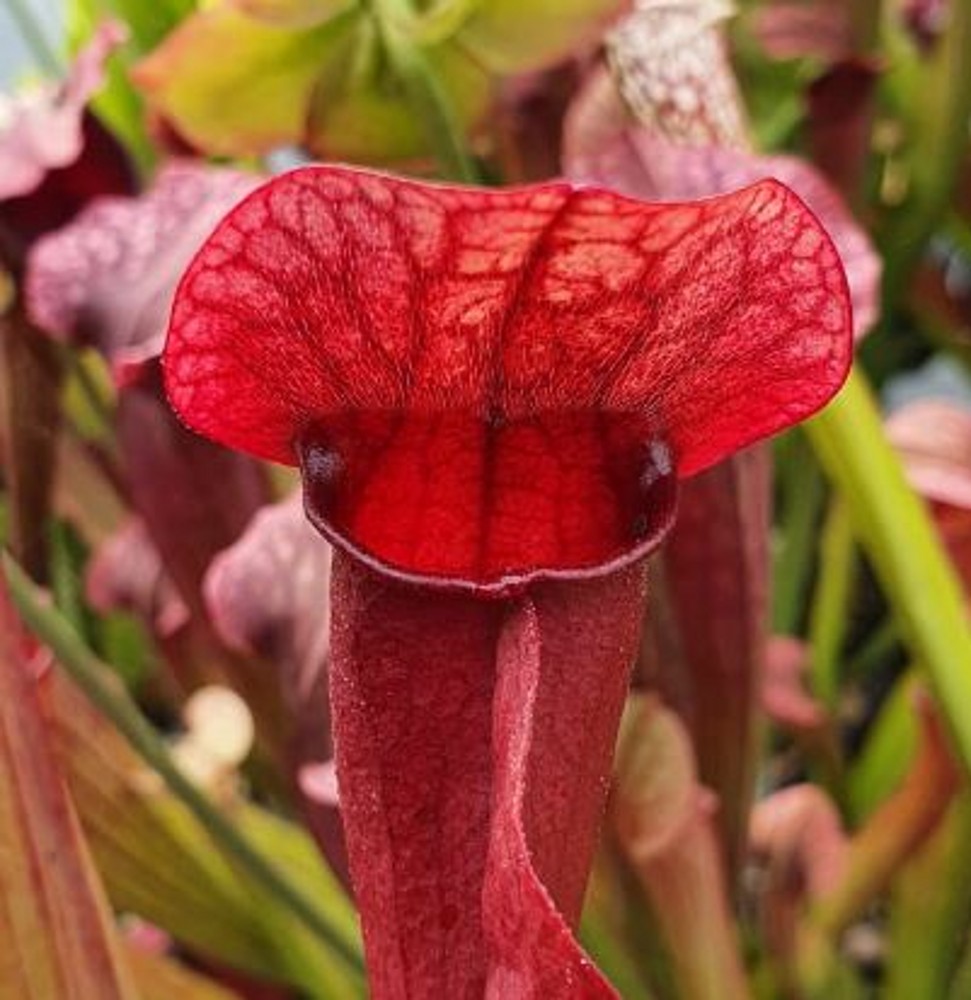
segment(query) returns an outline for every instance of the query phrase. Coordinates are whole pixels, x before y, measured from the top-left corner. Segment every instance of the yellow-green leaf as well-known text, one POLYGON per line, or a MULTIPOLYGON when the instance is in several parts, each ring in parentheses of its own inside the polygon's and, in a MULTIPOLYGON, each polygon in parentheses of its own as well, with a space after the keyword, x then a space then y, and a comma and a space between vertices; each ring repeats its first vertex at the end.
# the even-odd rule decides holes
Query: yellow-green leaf
POLYGON ((235 7, 242 13, 250 17, 278 27, 295 28, 308 28, 320 25, 340 14, 359 6, 359 0, 233 0, 235 7))
POLYGON ((0 587, 0 941, 0 1000, 136 1000, 135 988, 117 950, 113 924, 56 761, 54 751, 38 697, 35 659, 4 591, 0 587))
MULTIPOLYGON (((58 734, 60 752, 85 832, 113 903, 121 910, 133 912, 168 931, 181 942, 248 972, 300 986, 311 998, 354 997, 360 986, 342 964, 288 914, 281 912, 261 888, 229 864, 188 810, 165 787, 160 778, 145 766, 108 722, 67 678, 57 673, 51 678, 50 709, 58 734)), ((234 824, 324 906, 352 939, 356 932, 354 912, 329 871, 322 865, 311 841, 300 829, 243 801, 234 805, 234 824)))
POLYGON ((457 36, 462 46, 489 69, 498 74, 533 72, 548 68, 600 41, 604 32, 626 5, 622 0, 482 0, 457 36))
MULTIPOLYGON (((426 127, 412 106, 413 97, 397 72, 374 23, 362 19, 338 46, 332 49, 313 96, 309 122, 309 146, 316 155, 326 158, 373 163, 388 163, 427 157, 431 149, 426 127)), ((443 45, 420 51, 432 78, 446 93, 457 124, 462 132, 468 132, 487 109, 491 94, 491 81, 484 71, 453 46, 443 45)))
POLYGON ((147 953, 129 945, 126 956, 138 989, 139 1000, 227 1000, 239 1000, 238 994, 194 972, 172 959, 147 953))
POLYGON ((192 144, 212 154, 243 156, 263 152, 283 144, 300 142, 304 134, 307 108, 317 80, 327 62, 334 43, 347 31, 347 19, 339 18, 312 30, 296 31, 273 26, 251 19, 226 4, 199 11, 181 24, 165 41, 135 68, 133 76, 153 107, 169 119, 180 134, 192 144))

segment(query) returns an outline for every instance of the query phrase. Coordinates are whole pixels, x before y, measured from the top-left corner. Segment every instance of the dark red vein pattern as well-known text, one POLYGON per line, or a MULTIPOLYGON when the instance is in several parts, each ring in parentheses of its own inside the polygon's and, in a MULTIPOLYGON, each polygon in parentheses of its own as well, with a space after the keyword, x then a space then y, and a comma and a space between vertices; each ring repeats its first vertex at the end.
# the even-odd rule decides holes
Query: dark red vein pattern
POLYGON ((567 174, 575 180, 608 185, 633 197, 661 200, 701 198, 746 186, 770 176, 796 191, 830 235, 839 252, 847 277, 853 305, 855 335, 858 339, 871 329, 879 315, 881 260, 864 227, 857 222, 839 194, 813 165, 794 156, 762 156, 724 146, 692 147, 658 138, 642 127, 620 127, 607 136, 601 126, 603 115, 598 107, 584 108, 584 115, 574 115, 565 143, 564 157, 567 174))
POLYGON ((174 406, 203 434, 258 456, 292 464, 302 456, 311 511, 324 531, 363 557, 411 576, 468 580, 490 586, 550 571, 594 569, 648 543, 659 526, 655 480, 700 471, 738 447, 809 415, 826 400, 848 365, 849 312, 843 274, 830 240, 798 198, 774 181, 691 205, 649 205, 596 189, 551 184, 502 192, 434 186, 330 166, 294 171, 259 189, 228 216, 192 263, 176 298, 166 357, 167 385, 174 406))
POLYGON ((585 1000, 611 994, 573 940, 609 770, 609 761, 643 610, 642 554, 658 543, 672 516, 675 480, 815 411, 842 382, 851 353, 849 299, 836 251, 804 204, 775 181, 693 205, 650 206, 599 190, 556 184, 503 192, 437 187, 339 168, 310 168, 276 179, 230 212, 190 266, 177 293, 164 360, 172 404, 195 430, 260 457, 302 465, 307 513, 341 548, 334 559, 331 696, 342 813, 375 999, 585 1000), (414 585, 416 581, 506 591, 507 601, 414 585))

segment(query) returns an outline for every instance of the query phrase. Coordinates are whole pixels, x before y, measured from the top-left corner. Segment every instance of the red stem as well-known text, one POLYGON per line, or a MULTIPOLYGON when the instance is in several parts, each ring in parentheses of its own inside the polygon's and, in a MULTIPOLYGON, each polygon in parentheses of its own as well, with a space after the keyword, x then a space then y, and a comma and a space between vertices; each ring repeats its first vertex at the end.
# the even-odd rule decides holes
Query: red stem
POLYGON ((361 914, 374 1000, 455 997, 608 997, 614 995, 573 939, 601 818, 615 736, 637 642, 644 595, 643 567, 634 567, 595 581, 539 584, 517 600, 490 601, 390 583, 339 553, 334 560, 331 693, 339 782, 352 874, 361 914))

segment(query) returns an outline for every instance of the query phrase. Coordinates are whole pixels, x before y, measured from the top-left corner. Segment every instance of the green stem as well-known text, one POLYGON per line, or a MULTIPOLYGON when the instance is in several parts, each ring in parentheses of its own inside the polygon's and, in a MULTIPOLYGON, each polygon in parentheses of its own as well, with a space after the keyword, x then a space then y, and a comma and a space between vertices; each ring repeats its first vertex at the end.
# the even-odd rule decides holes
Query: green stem
POLYGON ((57 344, 64 369, 70 373, 100 430, 106 437, 114 426, 114 417, 111 406, 106 399, 102 391, 80 353, 62 344, 57 344))
POLYGON ((868 728, 865 741, 853 761, 846 780, 848 813, 855 828, 861 825, 892 793, 899 784, 915 751, 918 733, 913 701, 920 686, 917 668, 908 668, 897 679, 892 689, 885 697, 875 718, 868 728))
POLYGON ((835 496, 831 504, 823 531, 821 546, 819 576, 814 596, 810 622, 811 670, 813 692, 830 711, 834 710, 839 692, 839 661, 847 630, 849 604, 852 596, 856 562, 856 554, 852 522, 847 505, 841 496, 835 496))
POLYGON ((424 52, 407 34, 406 26, 414 21, 414 15, 408 0, 372 0, 372 6, 384 46, 391 62, 407 93, 409 100, 425 130, 428 141, 438 160, 443 176, 449 179, 474 184, 480 180, 476 167, 465 146, 463 134, 448 94, 437 77, 424 52))
POLYGON ((899 643, 899 631, 893 617, 888 617, 869 634, 846 664, 845 675, 849 679, 865 681, 873 672, 890 658, 899 643))
POLYGON ((22 37, 38 66, 46 75, 59 76, 63 71, 63 64, 38 23, 29 5, 21 0, 5 0, 5 4, 22 37))
POLYGON ((847 502, 859 540, 867 552, 901 627, 903 640, 928 673, 966 768, 971 771, 971 678, 971 629, 963 591, 922 501, 908 486, 899 458, 884 436, 880 414, 863 374, 855 371, 834 403, 804 426, 822 465, 847 502))
POLYGON ((91 653, 59 613, 42 603, 39 591, 11 558, 4 553, 3 565, 12 598, 28 627, 48 645, 61 665, 139 754, 164 780, 170 789, 196 817, 219 847, 301 921, 357 973, 363 972, 363 964, 356 947, 304 893, 286 877, 252 845, 174 764, 164 743, 111 675, 110 668, 91 653))
POLYGON ((781 533, 782 542, 773 569, 773 627, 775 632, 787 635, 799 635, 806 591, 812 570, 817 521, 825 495, 825 481, 802 435, 798 433, 789 438, 791 445, 780 458, 779 465, 783 472, 783 499, 781 533))

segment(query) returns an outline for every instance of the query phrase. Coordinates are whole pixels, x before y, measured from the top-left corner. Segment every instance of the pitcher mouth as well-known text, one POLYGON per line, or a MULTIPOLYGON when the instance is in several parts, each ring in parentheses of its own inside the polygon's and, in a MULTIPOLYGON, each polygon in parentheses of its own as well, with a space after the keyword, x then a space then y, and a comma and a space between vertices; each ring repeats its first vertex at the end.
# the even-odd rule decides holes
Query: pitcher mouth
POLYGON ((303 478, 305 510, 310 521, 329 541, 381 575, 418 586, 506 597, 537 581, 596 578, 644 558, 659 545, 674 518, 678 486, 674 456, 661 436, 647 434, 644 419, 636 415, 549 412, 513 421, 488 421, 473 413, 408 414, 360 412, 309 427, 295 443, 303 478))

